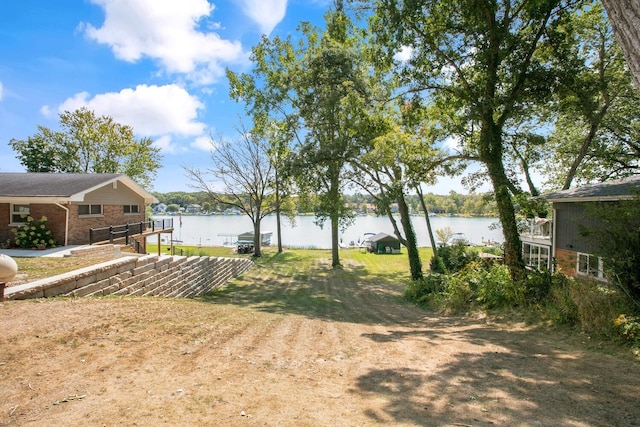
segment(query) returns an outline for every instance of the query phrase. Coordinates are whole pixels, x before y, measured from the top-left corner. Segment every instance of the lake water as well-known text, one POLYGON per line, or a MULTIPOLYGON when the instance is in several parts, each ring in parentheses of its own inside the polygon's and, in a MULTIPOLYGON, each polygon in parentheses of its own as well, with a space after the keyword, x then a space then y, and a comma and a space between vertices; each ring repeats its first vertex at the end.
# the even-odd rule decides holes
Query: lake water
MULTIPOLYGON (((173 216, 174 222, 173 239, 180 241, 185 245, 220 246, 235 243, 237 234, 252 231, 251 219, 244 215, 216 215, 214 216, 182 216, 182 227, 177 216, 173 216)), ((328 222, 322 229, 315 224, 315 216, 297 216, 293 226, 287 219, 282 219, 282 238, 284 247, 323 248, 331 248, 330 228, 328 222)), ((498 222, 498 218, 472 218, 436 216, 430 218, 433 230, 450 227, 453 233, 463 233, 470 242, 479 244, 484 241, 503 242, 502 229, 490 229, 491 225, 498 222)), ((363 237, 364 233, 377 233, 382 232, 393 235, 393 229, 387 217, 367 216, 355 217, 355 223, 340 234, 343 244, 348 245, 351 241, 356 242, 363 237)), ((426 223, 423 216, 413 216, 412 221, 417 235, 418 246, 431 247, 427 231, 426 223)), ((277 244, 275 216, 269 216, 262 221, 262 232, 273 231, 272 246, 277 244)), ((170 217, 155 217, 159 219, 170 217)))

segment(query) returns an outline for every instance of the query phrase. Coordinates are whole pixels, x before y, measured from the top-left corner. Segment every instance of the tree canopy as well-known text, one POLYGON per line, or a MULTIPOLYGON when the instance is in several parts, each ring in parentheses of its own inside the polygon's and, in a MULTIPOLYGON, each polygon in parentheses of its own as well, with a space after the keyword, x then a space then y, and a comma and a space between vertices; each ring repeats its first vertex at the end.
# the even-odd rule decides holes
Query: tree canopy
POLYGON ((154 146, 150 138, 135 139, 133 130, 130 126, 119 124, 107 115, 97 117, 94 112, 84 107, 72 112, 66 111, 60 114, 60 131, 55 131, 40 125, 36 134, 24 140, 12 139, 9 143, 28 172, 111 173, 124 173, 140 184, 147 187, 151 185, 161 161, 160 149, 154 146))

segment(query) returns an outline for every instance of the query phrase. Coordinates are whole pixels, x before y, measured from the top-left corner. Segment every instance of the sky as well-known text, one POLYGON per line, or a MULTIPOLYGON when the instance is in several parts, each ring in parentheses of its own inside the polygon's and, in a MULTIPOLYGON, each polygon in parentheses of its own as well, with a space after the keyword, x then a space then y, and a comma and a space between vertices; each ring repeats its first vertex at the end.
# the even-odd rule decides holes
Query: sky
MULTIPOLYGON (((161 150, 162 164, 151 190, 163 193, 174 191, 194 191, 182 166, 204 169, 210 165, 210 135, 233 139, 237 137, 236 129, 244 107, 229 98, 225 69, 245 73, 251 71, 250 52, 263 35, 284 37, 294 34, 299 23, 305 20, 322 27, 324 14, 329 8, 330 0, 66 0, 1 0, 0 5, 0 172, 25 172, 8 142, 12 139, 25 139, 35 134, 39 125, 58 131, 59 113, 85 107, 100 115, 110 115, 116 122, 132 126, 137 138, 150 137, 161 150)), ((458 179, 440 179, 436 186, 426 190, 445 195, 451 191, 466 192, 458 179)))

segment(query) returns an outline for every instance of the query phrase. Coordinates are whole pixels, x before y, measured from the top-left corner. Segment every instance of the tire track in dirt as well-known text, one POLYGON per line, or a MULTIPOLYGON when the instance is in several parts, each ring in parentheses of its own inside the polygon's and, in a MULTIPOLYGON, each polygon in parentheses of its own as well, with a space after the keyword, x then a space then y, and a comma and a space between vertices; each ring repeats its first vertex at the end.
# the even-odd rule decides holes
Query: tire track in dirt
POLYGON ((290 272, 279 266, 256 268, 230 284, 228 289, 199 300, 172 300, 139 298, 55 300, 44 303, 12 302, 0 306, 0 323, 6 327, 0 338, 0 386, 4 391, 4 404, 0 406, 0 425, 163 425, 358 426, 381 425, 408 426, 477 425, 635 425, 640 417, 640 365, 627 359, 590 350, 579 335, 561 336, 555 332, 519 324, 494 323, 485 318, 436 316, 401 300, 403 282, 367 271, 349 259, 343 269, 331 270, 326 259, 321 259, 304 271, 290 272))

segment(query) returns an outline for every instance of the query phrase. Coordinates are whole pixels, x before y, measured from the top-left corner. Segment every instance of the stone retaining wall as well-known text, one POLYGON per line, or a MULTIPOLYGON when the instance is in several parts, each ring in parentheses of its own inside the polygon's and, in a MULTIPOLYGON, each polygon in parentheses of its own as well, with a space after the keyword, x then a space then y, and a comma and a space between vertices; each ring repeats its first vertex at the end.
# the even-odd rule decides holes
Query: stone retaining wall
POLYGON ((249 270, 253 264, 251 260, 242 258, 208 257, 192 256, 147 255, 142 257, 136 256, 127 256, 63 274, 27 283, 22 285, 5 288, 5 300, 13 300, 61 296, 77 296, 130 295, 176 297, 195 297, 209 292, 225 283, 230 279, 249 270))

